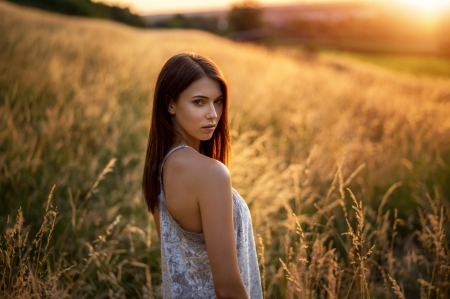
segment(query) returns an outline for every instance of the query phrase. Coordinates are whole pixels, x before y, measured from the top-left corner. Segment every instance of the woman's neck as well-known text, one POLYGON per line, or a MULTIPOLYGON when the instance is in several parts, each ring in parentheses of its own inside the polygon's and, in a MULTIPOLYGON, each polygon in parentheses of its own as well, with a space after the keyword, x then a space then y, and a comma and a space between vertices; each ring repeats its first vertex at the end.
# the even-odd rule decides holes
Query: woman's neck
POLYGON ((190 142, 186 140, 187 139, 181 137, 176 139, 173 145, 173 147, 176 147, 182 145, 186 145, 194 149, 198 152, 200 151, 200 140, 190 141, 190 142))

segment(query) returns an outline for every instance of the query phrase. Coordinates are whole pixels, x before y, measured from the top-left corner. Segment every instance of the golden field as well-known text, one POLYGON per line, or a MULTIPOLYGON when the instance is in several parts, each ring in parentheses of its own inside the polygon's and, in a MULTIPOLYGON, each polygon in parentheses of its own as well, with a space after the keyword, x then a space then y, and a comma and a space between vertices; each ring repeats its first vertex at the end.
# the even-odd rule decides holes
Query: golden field
POLYGON ((251 210, 266 298, 448 298, 450 294, 450 104, 450 80, 399 74, 339 56, 303 55, 238 43, 199 31, 135 29, 108 22, 55 15, 0 2, 0 298, 160 298, 159 245, 153 223, 141 194, 141 180, 153 89, 158 72, 169 57, 183 51, 193 51, 209 57, 221 67, 230 86, 230 117, 233 140, 232 178, 234 186, 248 203, 251 210))

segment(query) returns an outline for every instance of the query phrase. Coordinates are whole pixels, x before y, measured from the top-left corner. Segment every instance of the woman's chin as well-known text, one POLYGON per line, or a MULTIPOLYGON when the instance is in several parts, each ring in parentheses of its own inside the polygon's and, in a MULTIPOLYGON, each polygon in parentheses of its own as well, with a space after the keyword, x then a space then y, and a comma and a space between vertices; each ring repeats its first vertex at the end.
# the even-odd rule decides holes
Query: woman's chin
POLYGON ((202 141, 206 141, 210 140, 213 136, 212 132, 211 134, 206 134, 203 136, 201 136, 199 140, 202 141))

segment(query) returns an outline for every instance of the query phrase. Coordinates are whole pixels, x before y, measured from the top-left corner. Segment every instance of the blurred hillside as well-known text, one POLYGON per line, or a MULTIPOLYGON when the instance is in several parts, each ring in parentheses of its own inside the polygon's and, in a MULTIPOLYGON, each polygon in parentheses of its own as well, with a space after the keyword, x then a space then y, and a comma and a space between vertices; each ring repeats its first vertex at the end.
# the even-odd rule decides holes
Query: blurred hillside
POLYGON ((142 17, 148 26, 160 28, 191 28, 204 30, 236 39, 257 42, 272 46, 284 45, 303 46, 309 49, 328 49, 370 53, 383 53, 437 55, 450 56, 450 26, 448 22, 450 18, 450 12, 443 11, 436 15, 431 24, 427 16, 416 10, 409 10, 402 6, 391 4, 378 4, 374 2, 343 2, 341 3, 308 3, 293 5, 271 6, 260 6, 255 3, 251 4, 237 3, 230 10, 193 13, 174 15, 150 15, 142 17), (256 25, 248 27, 254 32, 239 32, 235 26, 237 22, 252 22, 256 25), (233 13, 237 10, 241 10, 240 19, 233 19, 233 13), (260 12, 255 14, 251 11, 260 12))
POLYGON ((101 3, 95 3, 90 0, 5 0, 7 1, 26 6, 28 6, 50 11, 68 15, 107 19, 138 27, 145 27, 145 24, 139 15, 137 15, 130 12, 128 8, 123 8, 116 6, 111 6, 101 3))

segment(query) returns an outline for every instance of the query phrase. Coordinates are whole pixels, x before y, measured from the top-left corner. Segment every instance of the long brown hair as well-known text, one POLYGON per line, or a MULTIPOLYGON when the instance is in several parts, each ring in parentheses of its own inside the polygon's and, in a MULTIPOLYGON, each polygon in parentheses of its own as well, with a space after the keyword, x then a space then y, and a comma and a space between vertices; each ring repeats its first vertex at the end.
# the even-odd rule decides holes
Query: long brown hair
POLYGON ((195 81, 205 76, 217 81, 220 85, 223 97, 223 109, 221 117, 211 139, 200 142, 200 153, 212 158, 218 160, 227 165, 230 153, 230 137, 228 125, 228 101, 227 84, 222 73, 216 64, 207 58, 194 53, 181 53, 170 58, 163 67, 157 79, 153 100, 152 116, 143 175, 143 193, 147 203, 149 211, 154 213, 160 191, 159 173, 161 164, 165 155, 174 144, 176 132, 173 126, 171 114, 168 111, 168 107, 171 100, 177 101, 180 94, 184 90, 195 81))

